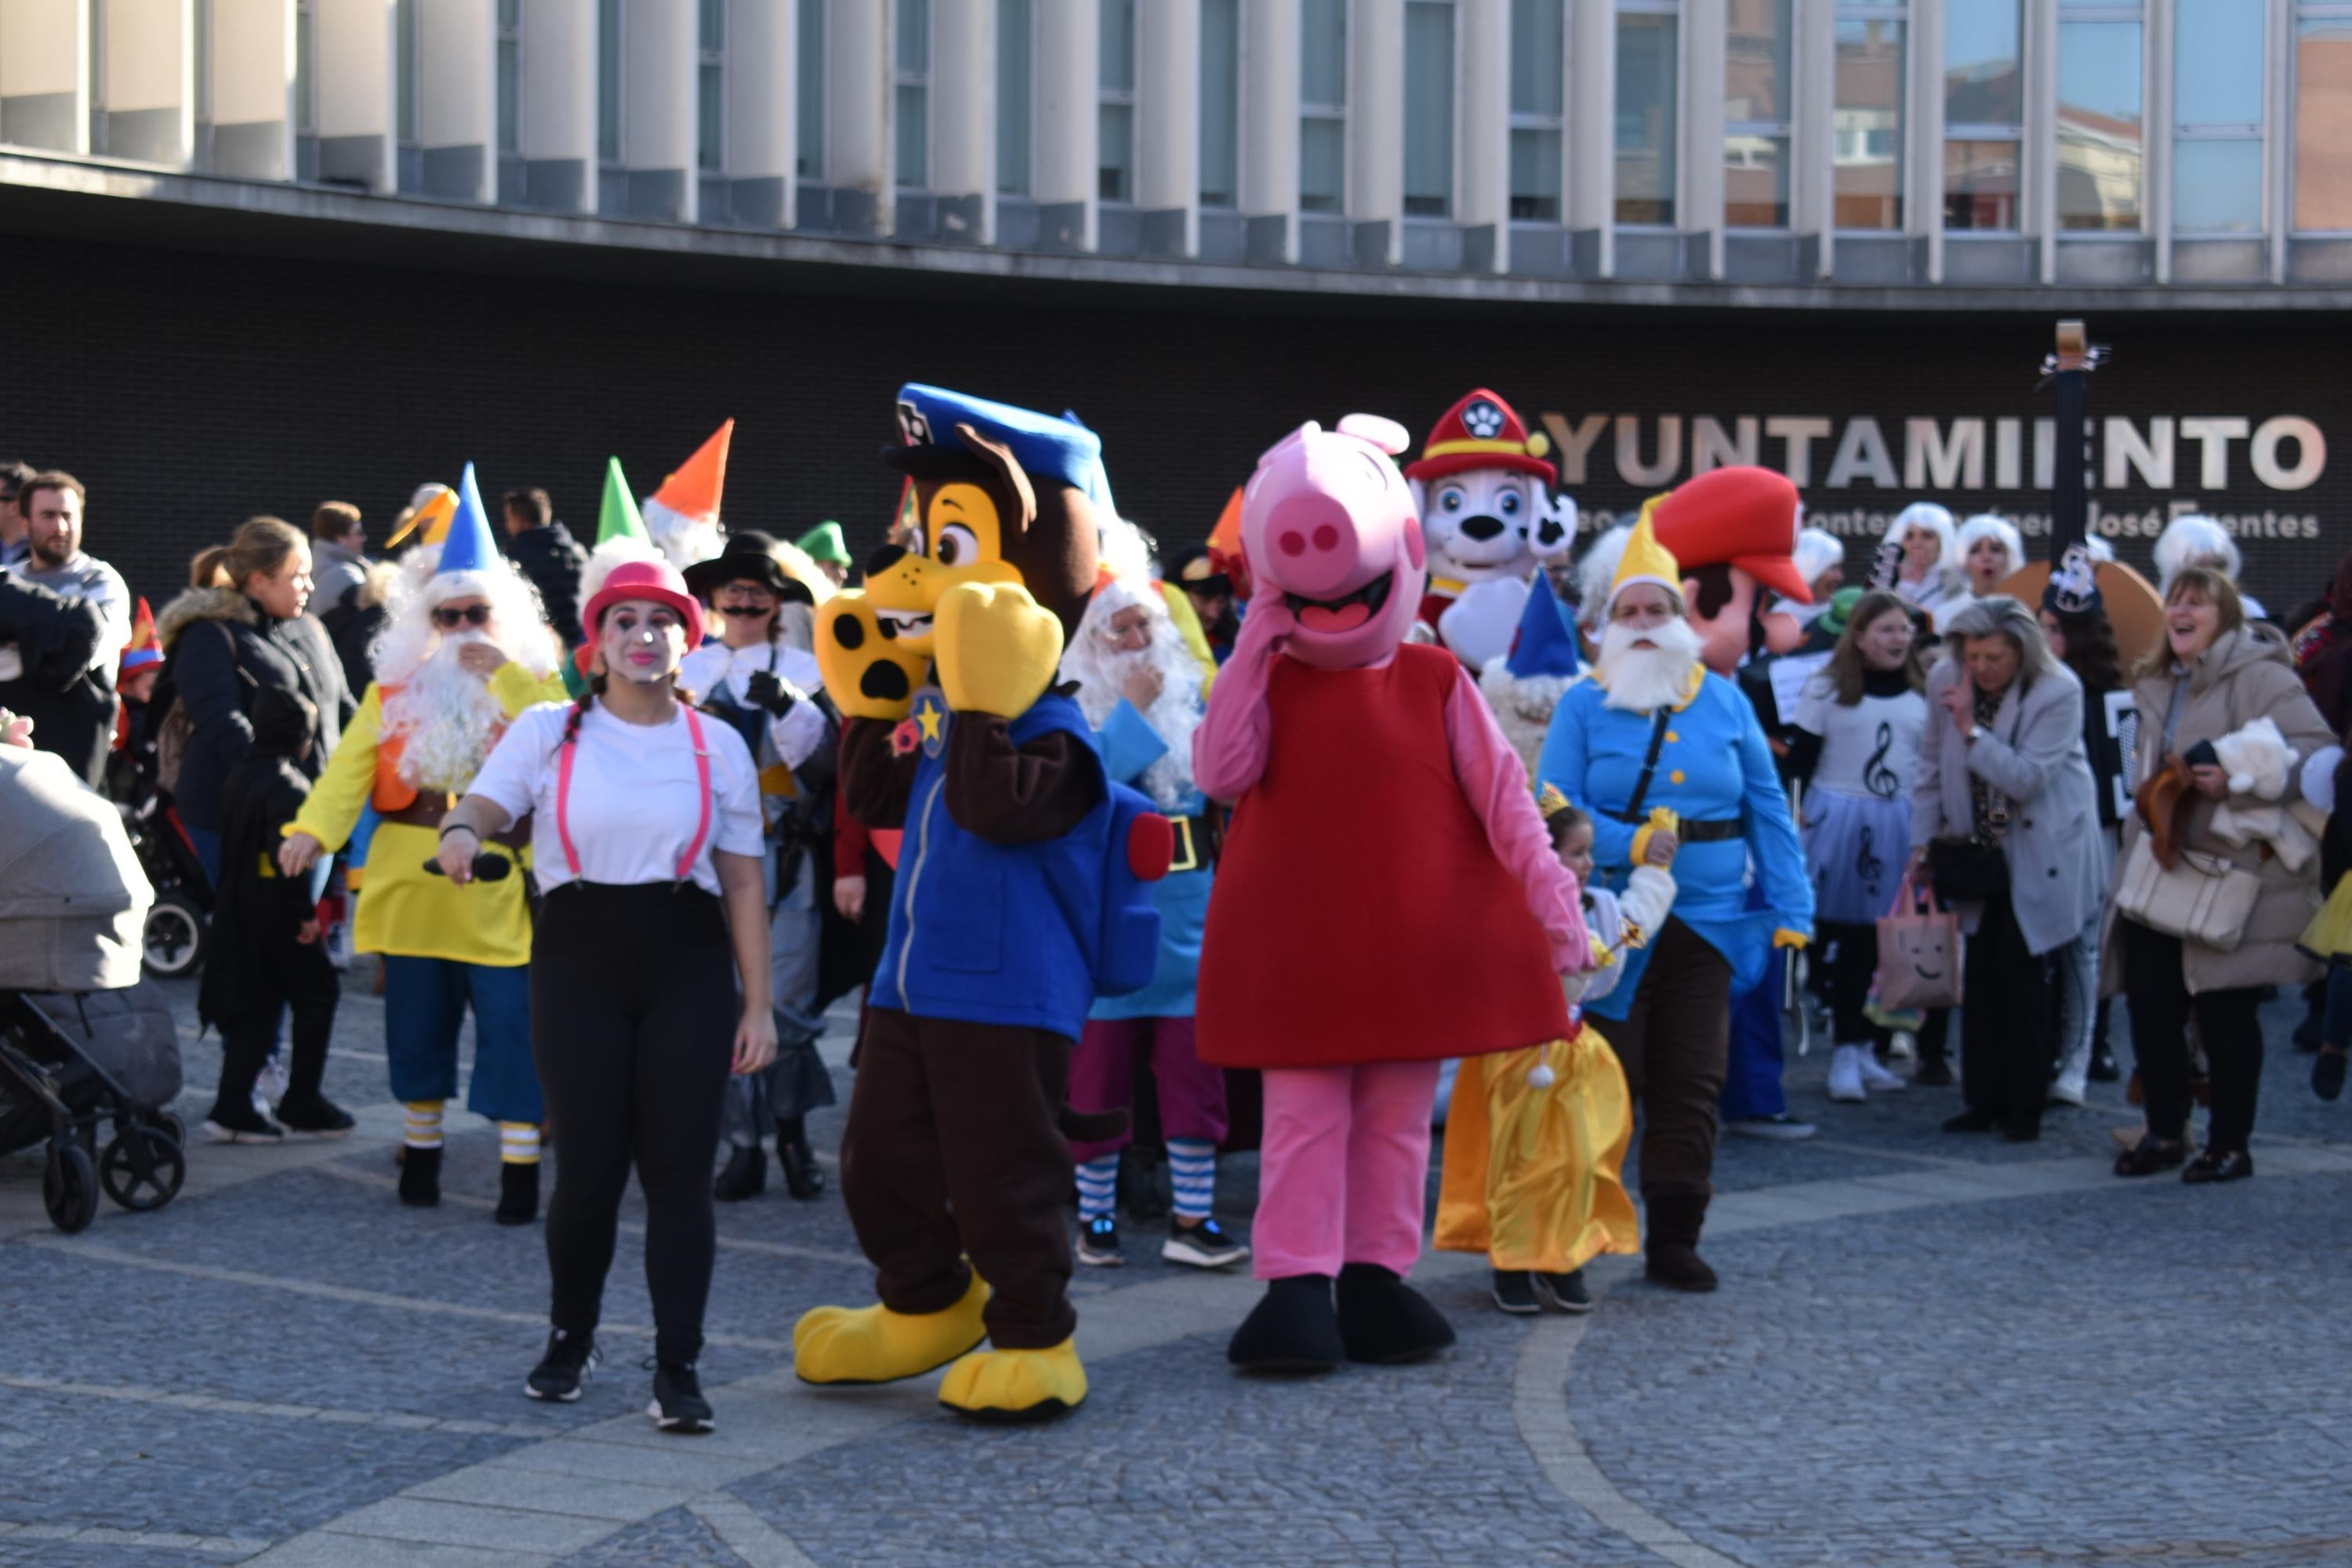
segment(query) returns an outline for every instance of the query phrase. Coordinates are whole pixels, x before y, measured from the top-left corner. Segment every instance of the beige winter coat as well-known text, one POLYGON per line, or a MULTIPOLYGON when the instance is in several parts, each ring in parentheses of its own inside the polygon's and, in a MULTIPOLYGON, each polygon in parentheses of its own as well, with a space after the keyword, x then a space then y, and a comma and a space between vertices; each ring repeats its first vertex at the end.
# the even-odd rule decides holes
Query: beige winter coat
MULTIPOLYGON (((2189 686, 2168 753, 2179 755, 2201 741, 2218 741, 2258 718, 2269 717, 2296 756, 2287 773, 2292 782, 2302 761, 2336 740, 2291 667, 2284 636, 2270 626, 2249 624, 2218 637, 2184 677, 2168 672, 2134 684, 2138 729, 2130 777, 2145 781, 2166 759, 2165 727, 2179 680, 2189 686)), ((2230 952, 2184 942, 2183 960, 2187 987, 2191 994, 2262 985, 2302 984, 2316 974, 2316 966, 2299 952, 2294 943, 2321 904, 2315 859, 2293 871, 2258 841, 2234 847, 2211 831, 2216 802, 2194 796, 2185 846, 2222 856, 2260 878, 2260 890, 2242 942, 2230 952)), ((2102 942, 2101 989, 2111 995, 2120 991, 2124 977, 2121 922, 2113 905, 2111 890, 2102 942)), ((2116 861, 2118 880, 2146 827, 2135 809, 2121 824, 2121 851, 2116 861)), ((2262 804, 2250 795, 2232 798, 2242 807, 2262 804)))

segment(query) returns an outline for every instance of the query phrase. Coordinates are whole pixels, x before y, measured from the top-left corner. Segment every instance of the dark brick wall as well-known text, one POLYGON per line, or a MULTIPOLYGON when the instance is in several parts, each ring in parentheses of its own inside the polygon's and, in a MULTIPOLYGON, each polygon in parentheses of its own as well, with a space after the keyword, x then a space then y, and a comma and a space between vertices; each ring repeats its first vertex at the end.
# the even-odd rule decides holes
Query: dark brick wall
MULTIPOLYGON (((13 351, 0 408, 0 453, 71 468, 92 487, 90 545, 158 603, 182 581, 185 558, 257 510, 301 521, 321 498, 356 500, 378 538, 413 486, 476 461, 488 497, 511 485, 544 484, 575 529, 592 527, 604 457, 616 453, 643 494, 730 415, 740 420, 726 507, 730 521, 792 535, 828 514, 842 520, 859 552, 877 542, 897 493, 874 451, 892 436, 892 392, 919 378, 1038 407, 1073 407, 1100 432, 1120 505, 1169 543, 1200 537, 1260 450, 1297 421, 1366 408, 1401 418, 1416 437, 1462 392, 1485 382, 1534 419, 1543 411, 1641 415, 1644 455, 1655 451, 1658 416, 1878 417, 1899 469, 1905 416, 2036 417, 2049 407, 2033 383, 2050 325, 2039 319, 1619 311, 1469 314, 1417 302, 1269 308, 1140 293, 1136 305, 1057 308, 1031 295, 853 299, 454 274, 68 243, 15 241, 7 307, 13 351)), ((2137 517, 2178 500, 2235 515, 2315 518, 2317 538, 2246 538, 2247 585, 2280 612, 2316 592, 2352 538, 2343 531, 2352 448, 2339 363, 2347 333, 2336 320, 2170 316, 2095 319, 2093 335, 2118 351, 2092 384, 2094 415, 2154 416, 2306 416, 2344 445, 2315 485, 2289 494, 2263 489, 2234 442, 2226 491, 2200 492, 2197 446, 2180 440, 2173 490, 2093 491, 2099 506, 2137 517)), ((1815 446, 1809 506, 1856 528, 1912 493, 1823 485, 1835 436, 1815 446)), ((1643 491, 1619 479, 1607 435, 1577 496, 1589 513, 1631 507, 1643 491)), ((2038 496, 1988 493, 1946 500, 1958 511, 2038 510, 2038 496)), ((2125 558, 2145 563, 2147 541, 2124 538, 2125 558)))

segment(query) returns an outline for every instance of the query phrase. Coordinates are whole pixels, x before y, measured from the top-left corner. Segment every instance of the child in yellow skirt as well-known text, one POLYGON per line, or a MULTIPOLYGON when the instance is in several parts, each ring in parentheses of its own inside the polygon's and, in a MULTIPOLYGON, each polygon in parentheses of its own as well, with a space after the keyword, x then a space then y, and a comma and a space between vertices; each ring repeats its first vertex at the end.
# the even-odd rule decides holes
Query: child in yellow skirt
MULTIPOLYGON (((1570 1037, 1518 1051, 1465 1058, 1460 1068, 1448 1119, 1434 1245, 1440 1249, 1486 1253, 1494 1271, 1493 1299, 1506 1312, 1589 1311, 1592 1304, 1580 1276, 1583 1264, 1602 1252, 1634 1254, 1640 1250, 1635 1212, 1620 1176, 1633 1126, 1630 1097, 1622 1069, 1603 1037, 1581 1023, 1580 1003, 1606 994, 1622 972, 1616 954, 1643 943, 1665 920, 1676 889, 1665 867, 1640 865, 1622 895, 1591 886, 1593 829, 1589 818, 1548 784, 1538 802, 1559 860, 1579 878, 1597 967, 1560 981, 1570 1001, 1570 1037)), ((1673 813, 1661 811, 1662 826, 1673 831, 1673 813)))

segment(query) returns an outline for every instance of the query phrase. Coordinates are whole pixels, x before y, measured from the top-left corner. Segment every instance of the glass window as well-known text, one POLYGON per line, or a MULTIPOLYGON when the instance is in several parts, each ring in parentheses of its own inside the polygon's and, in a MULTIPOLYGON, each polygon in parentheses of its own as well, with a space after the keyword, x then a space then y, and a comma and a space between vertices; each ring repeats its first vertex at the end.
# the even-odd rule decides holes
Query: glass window
POLYGON ((800 179, 817 180, 823 177, 825 111, 824 6, 820 0, 803 0, 797 9, 796 68, 796 173, 800 179))
MULTIPOLYGON (((315 134, 317 125, 316 106, 316 22, 310 0, 299 0, 295 16, 295 67, 293 93, 296 130, 299 134, 315 134)), ((95 27, 91 34, 92 70, 95 74, 102 39, 95 27)), ((98 94, 92 91, 93 108, 99 105, 98 94)))
POLYGON ((623 156, 623 0, 599 0, 598 27, 599 31, 599 157, 605 163, 620 163, 623 156))
POLYGON ((2016 230, 2019 223, 2020 142, 2014 140, 1947 141, 1945 144, 1945 227, 1949 230, 2016 230))
POLYGON ((1615 220, 1622 224, 1672 226, 1675 222, 1678 17, 1665 14, 1622 13, 1618 16, 1614 140, 1615 220))
POLYGON ((1307 213, 1339 213, 1344 209, 1346 88, 1347 84, 1346 0, 1301 0, 1301 83, 1300 208, 1307 213))
POLYGON ((1903 227, 1904 162, 1903 125, 1906 102, 1905 22, 1893 16, 1841 16, 1835 23, 1832 130, 1832 225, 1837 229, 1894 231, 1903 227))
POLYGON ((1454 148, 1454 8, 1449 0, 1410 0, 1405 8, 1403 121, 1404 125, 1403 211, 1409 216, 1444 216, 1451 212, 1454 148))
POLYGON ((2057 137, 2057 214, 2062 231, 2126 231, 2139 228, 2142 206, 2142 24, 2137 21, 2061 19, 2059 26, 2057 137))
POLYGON ((1031 0, 998 0, 997 116, 997 189, 1002 194, 1024 195, 1030 188, 1031 152, 1033 46, 1034 36, 1031 0))
POLYGON ((698 167, 704 172, 719 173, 726 168, 725 57, 727 0, 699 0, 698 84, 698 167))
POLYGON ((1949 0, 1946 15, 1946 120, 1948 130, 1984 127, 2017 128, 2022 124, 2023 98, 2021 76, 2021 45, 2023 25, 2021 0, 1949 0))
MULTIPOLYGON (((198 123, 209 123, 211 117, 211 0, 194 0, 193 62, 194 77, 194 116, 198 123)), ((410 24, 407 0, 398 0, 398 25, 404 35, 410 24)), ((402 118, 403 140, 412 139, 404 133, 409 120, 402 118)), ((404 72, 400 78, 401 87, 405 88, 410 78, 404 72)))
POLYGON ((1134 156, 1136 0, 1098 0, 1098 90, 1097 195, 1101 201, 1130 204, 1134 198, 1134 156))
POLYGON ((2175 0, 2175 146, 2172 211, 2174 231, 2184 234, 2255 233, 2263 228, 2263 137, 2266 26, 2264 0, 2175 0))
POLYGON ((705 52, 723 51, 725 45, 726 10, 727 0, 698 0, 698 47, 705 52))
POLYGON ((520 0, 499 0, 498 10, 497 72, 498 145, 501 153, 521 152, 521 32, 520 0))
POLYGON ((2300 21, 2295 40, 2295 106, 2293 224, 2297 231, 2352 231, 2352 16, 2300 21))
POLYGON ((897 0, 895 115, 896 125, 895 161, 898 185, 920 189, 928 185, 928 75, 929 32, 929 0, 897 0))
POLYGON ((1789 223, 1790 50, 1793 29, 1792 0, 1729 0, 1727 16, 1725 172, 1725 220, 1727 226, 1785 227, 1789 223))
POLYGON ((1238 205, 1238 168, 1240 110, 1240 0, 1200 0, 1201 65, 1200 69, 1200 204, 1205 207, 1231 208, 1238 205))
POLYGON ((1509 157, 1509 214, 1513 219, 1555 222, 1560 219, 1564 137, 1565 0, 1512 0, 1509 157))
POLYGON ((2174 170, 2173 216, 2177 233, 2257 234, 2263 227, 2263 148, 2259 138, 2249 139, 2183 140, 2177 144, 2174 170))

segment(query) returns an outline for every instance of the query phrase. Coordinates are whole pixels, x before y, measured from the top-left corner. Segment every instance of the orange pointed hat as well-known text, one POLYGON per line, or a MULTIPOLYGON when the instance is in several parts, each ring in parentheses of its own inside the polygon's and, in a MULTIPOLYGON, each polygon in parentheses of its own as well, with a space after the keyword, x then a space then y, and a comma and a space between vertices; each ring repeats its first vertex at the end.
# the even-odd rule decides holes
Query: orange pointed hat
POLYGON ((1810 587, 1792 558, 1801 522, 1798 488, 1783 475, 1760 467, 1733 466, 1697 475, 1666 495, 1656 506, 1654 523, 1657 542, 1670 552, 1685 573, 1720 563, 1735 566, 1774 592, 1801 605, 1811 603, 1810 587))
POLYGON ((1234 489, 1207 540, 1208 558, 1214 571, 1226 576, 1241 601, 1247 602, 1253 588, 1241 542, 1240 524, 1243 495, 1242 487, 1234 489))
POLYGON ((719 515, 727 464, 735 421, 730 417, 676 471, 668 476, 652 499, 676 514, 698 522, 709 522, 719 515))

